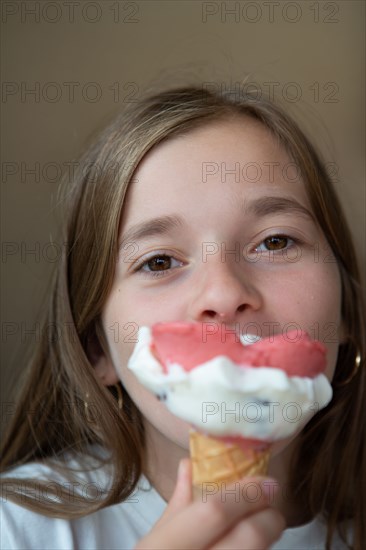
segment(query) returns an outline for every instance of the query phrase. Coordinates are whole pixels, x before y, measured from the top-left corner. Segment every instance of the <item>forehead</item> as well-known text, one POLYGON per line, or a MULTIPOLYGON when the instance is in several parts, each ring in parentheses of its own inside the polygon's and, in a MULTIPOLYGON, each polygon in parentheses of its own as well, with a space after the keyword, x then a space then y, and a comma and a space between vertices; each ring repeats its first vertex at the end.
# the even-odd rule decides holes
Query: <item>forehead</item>
POLYGON ((167 140, 156 146, 147 154, 138 166, 128 192, 124 212, 124 222, 128 222, 130 218, 139 221, 147 216, 168 215, 170 210, 183 211, 192 210, 193 205, 200 204, 202 208, 214 209, 216 214, 225 212, 225 205, 236 203, 242 205, 246 199, 262 195, 277 195, 300 199, 304 204, 308 204, 304 185, 298 175, 296 167, 281 144, 266 127, 256 120, 243 116, 234 119, 215 121, 167 140))

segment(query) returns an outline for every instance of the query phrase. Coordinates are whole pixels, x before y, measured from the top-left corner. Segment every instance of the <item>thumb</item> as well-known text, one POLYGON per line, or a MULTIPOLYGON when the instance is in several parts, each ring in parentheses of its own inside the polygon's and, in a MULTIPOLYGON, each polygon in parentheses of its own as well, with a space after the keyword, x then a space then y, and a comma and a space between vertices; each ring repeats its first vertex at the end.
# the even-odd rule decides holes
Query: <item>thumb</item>
POLYGON ((185 458, 180 461, 178 469, 176 485, 172 496, 164 513, 159 522, 160 523, 164 523, 192 502, 192 470, 190 458, 185 458))

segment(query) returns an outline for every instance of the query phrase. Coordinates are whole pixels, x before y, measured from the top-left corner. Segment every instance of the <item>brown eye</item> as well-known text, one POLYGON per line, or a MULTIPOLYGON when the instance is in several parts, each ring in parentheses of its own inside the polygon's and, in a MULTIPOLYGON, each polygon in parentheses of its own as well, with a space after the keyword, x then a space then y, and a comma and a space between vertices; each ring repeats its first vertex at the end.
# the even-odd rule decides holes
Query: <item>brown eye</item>
POLYGON ((171 268, 171 257, 162 255, 163 256, 156 256, 150 259, 146 264, 148 267, 150 271, 162 271, 167 270, 171 268))
POLYGON ((288 244, 288 238, 284 236, 278 235, 277 236, 273 236, 268 238, 264 240, 265 247, 270 251, 280 250, 286 248, 288 244))
POLYGON ((179 267, 183 267, 183 262, 176 259, 175 257, 168 254, 156 254, 145 261, 136 267, 135 272, 139 272, 151 277, 155 276, 158 277, 162 276, 167 275, 177 268, 179 267))

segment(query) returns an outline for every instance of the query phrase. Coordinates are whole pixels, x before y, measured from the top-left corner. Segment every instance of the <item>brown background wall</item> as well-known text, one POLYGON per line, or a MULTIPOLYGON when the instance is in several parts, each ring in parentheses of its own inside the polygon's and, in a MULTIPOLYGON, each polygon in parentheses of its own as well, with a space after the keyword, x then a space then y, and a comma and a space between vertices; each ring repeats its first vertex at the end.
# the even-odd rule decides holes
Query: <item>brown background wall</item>
MULTIPOLYGON (((40 304, 62 243, 52 247, 49 241, 57 238, 57 191, 60 172, 66 170, 89 134, 108 119, 125 102, 138 97, 146 87, 157 82, 161 85, 188 82, 231 82, 239 91, 251 82, 260 82, 263 90, 276 92, 321 148, 333 171, 335 182, 352 229, 363 267, 365 263, 365 84, 363 75, 365 66, 365 3, 357 0, 319 1, 240 2, 160 1, 90 1, 69 2, 57 1, 23 2, 3 0, 2 5, 2 269, 2 378, 10 381, 21 367, 27 350, 39 335, 28 332, 35 328, 40 304)), ((8 386, 4 386, 3 403, 8 400, 8 386)))

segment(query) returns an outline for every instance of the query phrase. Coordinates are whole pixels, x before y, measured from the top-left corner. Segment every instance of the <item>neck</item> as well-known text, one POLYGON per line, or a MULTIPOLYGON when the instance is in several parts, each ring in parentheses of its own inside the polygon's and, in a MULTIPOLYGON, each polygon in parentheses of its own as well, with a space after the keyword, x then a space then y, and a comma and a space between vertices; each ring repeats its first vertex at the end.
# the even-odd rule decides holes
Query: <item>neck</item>
POLYGON ((144 474, 148 479, 156 490, 164 500, 169 501, 173 493, 176 483, 178 466, 181 459, 189 457, 189 451, 185 448, 167 438, 152 425, 147 421, 145 421, 146 444, 147 452, 147 468, 144 474))
POLYGON ((293 489, 290 485, 289 475, 290 467, 290 463, 296 444, 296 438, 281 452, 272 458, 270 462, 269 475, 278 481, 279 489, 273 499, 273 506, 280 511, 286 520, 287 527, 295 527, 310 521, 311 518, 305 514, 301 500, 293 495, 293 489))

